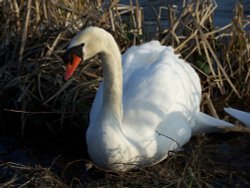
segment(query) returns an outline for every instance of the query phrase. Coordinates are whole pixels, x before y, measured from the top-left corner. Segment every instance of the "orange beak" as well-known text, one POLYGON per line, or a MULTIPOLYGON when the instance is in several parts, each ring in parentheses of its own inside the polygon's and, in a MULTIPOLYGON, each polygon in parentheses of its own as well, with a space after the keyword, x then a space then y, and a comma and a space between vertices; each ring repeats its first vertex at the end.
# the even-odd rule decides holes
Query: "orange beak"
POLYGON ((82 58, 74 54, 72 54, 72 58, 73 58, 72 62, 70 62, 68 63, 66 68, 65 75, 64 79, 67 81, 73 74, 80 63, 82 59, 82 58))

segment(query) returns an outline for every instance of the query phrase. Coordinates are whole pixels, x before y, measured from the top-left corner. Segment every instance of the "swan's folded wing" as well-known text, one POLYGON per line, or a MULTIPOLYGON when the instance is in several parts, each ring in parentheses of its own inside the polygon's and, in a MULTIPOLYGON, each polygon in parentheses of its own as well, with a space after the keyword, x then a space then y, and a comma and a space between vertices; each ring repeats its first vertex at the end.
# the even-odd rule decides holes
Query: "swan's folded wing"
MULTIPOLYGON (((159 46, 158 50, 146 48, 143 48, 145 54, 147 54, 146 58, 138 59, 143 56, 143 53, 139 53, 140 55, 136 55, 137 50, 139 51, 142 49, 137 49, 126 54, 125 58, 125 62, 123 65, 124 73, 123 71, 124 85, 123 90, 124 120, 130 122, 126 125, 134 126, 138 123, 143 122, 143 127, 146 128, 145 124, 151 125, 152 127, 156 128, 167 114, 178 112, 182 113, 190 124, 190 126, 194 125, 194 117, 199 111, 199 107, 201 95, 200 81, 198 75, 189 64, 180 59, 178 55, 175 55, 172 47, 159 46), (140 62, 145 61, 149 59, 151 63, 140 62), (139 65, 135 65, 138 63, 135 60, 139 61, 139 65), (150 55, 145 52, 148 50, 150 55), (151 51, 156 53, 151 53, 151 51)), ((166 126, 171 126, 171 124, 166 126)))

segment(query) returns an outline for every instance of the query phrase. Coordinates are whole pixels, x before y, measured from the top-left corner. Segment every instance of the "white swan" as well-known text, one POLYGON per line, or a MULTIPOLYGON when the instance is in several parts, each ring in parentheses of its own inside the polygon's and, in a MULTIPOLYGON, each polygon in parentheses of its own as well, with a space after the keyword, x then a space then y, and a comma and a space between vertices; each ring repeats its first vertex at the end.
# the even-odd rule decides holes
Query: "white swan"
POLYGON ((199 77, 192 67, 177 55, 175 55, 172 47, 163 46, 157 41, 152 41, 142 45, 130 47, 121 58, 119 49, 112 35, 100 28, 94 27, 89 27, 74 37, 70 43, 66 53, 64 61, 68 63, 64 79, 68 80, 71 76, 80 62, 90 58, 96 54, 100 54, 103 64, 104 81, 100 84, 90 114, 90 122, 86 136, 89 155, 94 163, 101 168, 117 171, 126 171, 130 169, 153 165, 165 159, 168 155, 169 151, 178 149, 188 142, 191 136, 196 134, 217 131, 219 126, 233 126, 221 120, 215 119, 201 112, 199 108, 201 97, 201 89, 199 77))
POLYGON ((250 113, 246 112, 231 108, 224 108, 225 112, 226 112, 233 117, 237 119, 245 125, 250 128, 250 113))

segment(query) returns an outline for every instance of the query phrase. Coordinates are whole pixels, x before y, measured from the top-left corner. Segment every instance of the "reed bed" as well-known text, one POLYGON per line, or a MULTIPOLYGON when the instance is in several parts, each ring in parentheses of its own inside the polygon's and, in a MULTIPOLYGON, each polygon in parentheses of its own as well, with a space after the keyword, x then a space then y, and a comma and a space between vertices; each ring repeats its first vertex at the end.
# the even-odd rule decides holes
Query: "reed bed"
MULTIPOLYGON (((1 12, 0 57, 0 124, 1 136, 14 135, 22 140, 33 134, 42 127, 56 135, 66 127, 82 132, 87 127, 89 110, 99 82, 102 78, 102 70, 98 58, 93 59, 83 65, 73 78, 66 82, 63 78, 65 66, 62 61, 62 57, 71 38, 80 30, 91 25, 99 26, 111 32, 114 36, 122 52, 133 44, 139 44, 145 42, 144 31, 143 10, 137 0, 136 4, 120 5, 118 0, 103 3, 101 0, 85 1, 78 0, 74 1, 58 0, 49 1, 33 0, 0 1, 1 12)), ((250 82, 250 19, 244 13, 243 6, 239 3, 235 4, 234 17, 231 23, 220 28, 215 27, 213 23, 213 15, 217 5, 214 0, 195 0, 187 3, 183 0, 183 6, 176 8, 175 6, 161 7, 161 10, 166 10, 168 18, 168 27, 162 27, 161 11, 155 10, 157 31, 151 38, 160 40, 163 45, 172 45, 178 53, 196 69, 201 78, 203 90, 203 99, 201 108, 216 117, 225 118, 220 112, 223 106, 229 105, 249 110, 250 82)), ((249 176, 240 171, 231 171, 227 164, 223 163, 223 159, 216 160, 215 146, 205 135, 193 139, 185 148, 185 150, 172 155, 166 160, 158 165, 124 174, 116 174, 102 171, 95 168, 90 169, 83 181, 71 174, 72 179, 68 181, 62 174, 56 173, 49 167, 16 164, 8 161, 0 161, 0 167, 7 171, 0 179, 3 187, 92 187, 152 187, 213 187, 216 181, 223 184, 244 185, 249 184, 249 176), (226 182, 217 179, 227 177, 226 182), (99 177, 93 175, 102 173, 99 177), (203 142, 209 144, 202 146, 203 142)), ((78 150, 83 149, 78 144, 78 150)), ((66 140, 74 137, 67 136, 66 140)), ((79 166, 85 166, 81 162, 79 166)))
MULTIPOLYGON (((196 1, 191 4, 183 4, 184 7, 181 12, 177 15, 177 10, 172 7, 168 8, 169 12, 169 28, 165 29, 161 29, 161 42, 164 44, 170 44, 175 47, 176 52, 181 53, 186 60, 193 63, 200 73, 204 76, 204 80, 209 83, 214 83, 213 86, 219 89, 221 95, 226 95, 230 96, 229 92, 241 99, 244 94, 249 94, 249 22, 249 18, 244 17, 243 12, 243 8, 241 4, 236 4, 234 17, 231 23, 221 28, 215 28, 213 24, 213 14, 217 6, 216 2, 208 0, 209 1, 196 1), (241 75, 240 78, 237 76, 241 75)), ((212 94, 212 87, 207 88, 206 93, 212 94)), ((210 87, 213 84, 209 84, 210 87)))

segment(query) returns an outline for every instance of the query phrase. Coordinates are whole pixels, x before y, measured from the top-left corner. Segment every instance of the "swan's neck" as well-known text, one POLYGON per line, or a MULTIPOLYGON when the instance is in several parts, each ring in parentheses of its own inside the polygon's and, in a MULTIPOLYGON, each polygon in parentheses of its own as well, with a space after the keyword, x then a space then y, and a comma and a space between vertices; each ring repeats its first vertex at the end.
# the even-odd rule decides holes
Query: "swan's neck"
POLYGON ((109 119, 110 118, 114 118, 120 122, 120 124, 123 116, 122 107, 122 76, 121 59, 121 55, 119 49, 116 44, 117 43, 112 42, 106 50, 102 53, 101 52, 101 56, 103 63, 104 88, 102 110, 103 118, 109 119))

